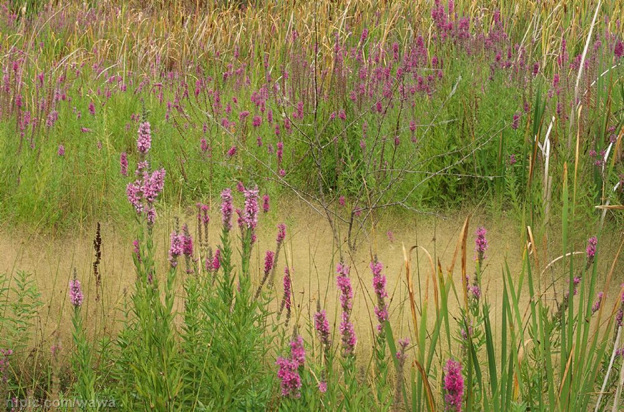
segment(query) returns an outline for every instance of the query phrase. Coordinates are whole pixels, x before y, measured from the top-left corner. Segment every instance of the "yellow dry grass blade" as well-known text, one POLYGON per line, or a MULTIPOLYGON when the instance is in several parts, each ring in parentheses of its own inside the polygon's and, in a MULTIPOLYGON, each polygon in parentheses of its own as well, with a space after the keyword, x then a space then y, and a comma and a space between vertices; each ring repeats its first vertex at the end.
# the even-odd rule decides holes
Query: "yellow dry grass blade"
MULTIPOLYGON (((519 368, 521 367, 525 357, 525 348, 534 341, 531 339, 527 339, 518 350, 518 364, 519 368)), ((514 400, 517 400, 519 396, 519 386, 518 371, 514 371, 513 386, 513 394, 512 396, 514 400)))
MULTIPOLYGON (((426 255, 430 264, 431 276, 433 287, 435 305, 437 312, 439 309, 439 294, 438 283, 436 277, 436 272, 434 262, 431 255, 424 247, 420 246, 413 246, 410 250, 410 259, 411 257, 411 251, 416 248, 420 248, 426 255)), ((428 286, 426 293, 428 297, 428 286)))
POLYGON ((527 225, 527 235, 529 240, 529 244, 527 246, 527 252, 531 255, 532 253, 536 267, 536 271, 539 272, 539 259, 535 241, 532 231, 531 227, 527 225))
MULTIPOLYGON (((419 334, 418 322, 416 308, 415 300, 413 283, 411 274, 410 269, 410 260, 407 251, 403 243, 402 247, 404 258, 405 267, 406 271, 406 279, 408 288, 408 292, 412 317, 413 322, 414 326, 415 340, 417 343, 419 334)), ((419 351, 422 351, 423 349, 419 347, 419 351)))
POLYGON ((560 408, 561 402, 561 393, 563 390, 564 383, 565 383, 569 372, 574 353, 575 349, 575 345, 573 344, 571 348, 569 356, 567 361, 563 376, 562 377, 558 395, 557 398, 557 404, 560 408))
POLYGON ((607 210, 624 210, 624 205, 599 205, 595 206, 596 209, 607 210))
POLYGON ((431 412, 435 411, 435 403, 432 390, 429 382, 427 374, 422 366, 417 360, 413 360, 413 364, 418 370, 421 376, 421 378, 425 388, 425 393, 428 405, 429 411, 431 412))

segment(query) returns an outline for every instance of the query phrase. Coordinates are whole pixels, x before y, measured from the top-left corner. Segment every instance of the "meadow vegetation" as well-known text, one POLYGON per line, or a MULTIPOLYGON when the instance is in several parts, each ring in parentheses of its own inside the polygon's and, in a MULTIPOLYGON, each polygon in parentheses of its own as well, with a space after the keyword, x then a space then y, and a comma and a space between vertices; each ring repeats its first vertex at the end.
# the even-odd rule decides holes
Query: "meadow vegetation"
POLYGON ((0 3, 0 234, 33 233, 63 239, 95 232, 89 271, 74 269, 63 275, 63 297, 42 295, 41 278, 13 267, 0 277, 0 401, 7 400, 8 410, 64 409, 181 410, 618 410, 624 379, 624 286, 620 286, 624 184, 624 64, 623 5, 607 1, 493 2, 437 1, 274 2, 270 1, 48 2, 30 1, 0 3), (462 213, 476 209, 496 229, 463 217, 452 240, 454 252, 444 256, 418 242, 399 245, 392 232, 378 236, 384 218, 407 225, 413 217, 462 213), (283 206, 296 204, 327 224, 328 267, 301 268, 292 241, 294 221, 283 206), (119 270, 130 283, 120 296, 107 296, 101 225, 122 231, 129 262, 119 270), (490 266, 488 258, 498 246, 487 234, 496 230, 515 237, 518 247, 490 266), (59 313, 53 332, 41 327, 45 311, 59 313), (382 256, 379 240, 397 245, 392 255, 382 256), (395 261, 399 276, 389 273, 388 260, 395 261))

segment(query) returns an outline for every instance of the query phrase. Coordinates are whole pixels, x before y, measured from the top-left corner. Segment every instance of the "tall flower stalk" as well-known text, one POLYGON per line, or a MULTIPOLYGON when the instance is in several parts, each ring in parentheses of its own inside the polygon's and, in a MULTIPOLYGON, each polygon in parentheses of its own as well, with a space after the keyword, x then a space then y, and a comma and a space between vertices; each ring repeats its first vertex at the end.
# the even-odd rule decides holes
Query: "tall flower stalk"
POLYGON ((317 311, 313 316, 315 330, 321 346, 322 362, 322 366, 321 375, 319 381, 318 388, 321 393, 325 393, 327 390, 327 385, 330 380, 330 376, 332 372, 332 362, 331 339, 329 325, 325 310, 321 310, 320 301, 317 301, 317 311))
POLYGON ((337 285, 340 292, 340 302, 342 310, 340 329, 342 340, 342 356, 345 358, 350 358, 355 356, 355 348, 357 341, 353 324, 351 321, 351 314, 353 302, 353 291, 349 274, 350 270, 349 266, 339 263, 337 266, 338 277, 337 278, 337 285))
POLYGON ((81 310, 84 298, 80 281, 77 278, 77 271, 74 269, 73 279, 69 283, 69 299, 73 310, 72 317, 73 330, 72 332, 73 340, 76 350, 72 355, 72 365, 77 378, 75 385, 75 389, 79 397, 83 400, 87 401, 95 399, 95 388, 96 378, 92 363, 93 359, 92 350, 86 335, 81 314, 81 310))
POLYGON ((343 392, 345 395, 343 403, 340 407, 347 410, 354 410, 358 409, 357 400, 353 397, 357 392, 357 380, 355 372, 355 349, 357 342, 354 326, 351 320, 351 315, 353 304, 353 291, 349 274, 350 270, 349 266, 341 262, 337 266, 337 286, 340 293, 341 321, 339 329, 341 334, 341 363, 344 373, 344 383, 343 392))
POLYGON ((463 407, 464 387, 464 381, 462 373, 462 365, 458 362, 452 359, 449 359, 444 367, 444 384, 443 382, 444 393, 445 411, 454 412, 461 412, 463 407))
POLYGON ((383 264, 376 259, 369 264, 373 275, 373 286, 377 302, 374 310, 378 323, 376 327, 374 350, 374 356, 376 368, 376 373, 377 399, 380 404, 386 404, 389 400, 389 389, 387 384, 388 362, 386 358, 386 351, 387 345, 384 327, 388 319, 388 311, 386 303, 387 294, 386 289, 386 277, 382 274, 383 266, 383 264))

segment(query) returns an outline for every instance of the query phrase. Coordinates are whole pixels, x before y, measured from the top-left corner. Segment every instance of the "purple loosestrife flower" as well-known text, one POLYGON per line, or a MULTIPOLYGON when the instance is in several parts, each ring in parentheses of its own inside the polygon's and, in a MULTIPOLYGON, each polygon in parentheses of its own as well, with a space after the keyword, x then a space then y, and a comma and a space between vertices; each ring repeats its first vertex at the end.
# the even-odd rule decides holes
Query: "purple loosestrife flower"
POLYGON ((128 184, 126 188, 126 194, 129 201, 133 206, 138 214, 146 212, 148 224, 153 225, 156 216, 156 212, 153 205, 157 197, 162 191, 164 187, 165 170, 161 169, 155 171, 150 174, 147 170, 142 170, 142 180, 137 180, 128 184))
POLYGON ((221 253, 220 249, 215 250, 215 254, 212 263, 212 267, 213 271, 217 272, 219 270, 220 266, 220 261, 221 253))
POLYGON ((283 296, 278 314, 280 316, 285 307, 286 311, 286 318, 285 325, 288 326, 289 321, 291 314, 291 305, 292 303, 291 299, 292 291, 291 292, 292 286, 292 280, 290 275, 290 271, 288 267, 285 267, 284 271, 283 286, 284 291, 283 296))
POLYGON ((209 206, 205 204, 199 203, 197 203, 198 212, 197 217, 198 222, 204 225, 204 226, 209 224, 210 218, 208 214, 209 206))
POLYGON ((283 142, 279 141, 277 144, 277 152, 276 150, 277 161, 278 165, 280 165, 282 161, 283 157, 283 142))
POLYGON ((396 384, 395 395, 395 404, 399 404, 401 403, 403 387, 404 375, 404 366, 407 358, 406 351, 407 347, 409 344, 409 338, 398 339, 399 350, 395 353, 398 363, 396 384))
POLYGON ((176 231, 173 231, 170 236, 169 262, 172 268, 176 267, 178 263, 177 258, 183 254, 184 248, 184 235, 180 234, 176 231))
POLYGON ((140 250, 138 238, 133 241, 133 253, 139 263, 141 260, 140 250))
POLYGON ((74 273, 74 279, 71 280, 69 284, 69 295, 71 304, 76 308, 80 307, 82 305, 84 297, 82 291, 80 282, 74 273))
POLYGON ((231 158, 232 157, 237 153, 237 149, 236 146, 232 146, 227 152, 227 156, 231 158))
POLYGON ((90 102, 89 106, 88 107, 89 112, 91 115, 95 115, 95 106, 93 102, 90 102))
POLYGON ((65 148, 62 144, 58 146, 57 155, 61 157, 63 157, 65 154, 65 148))
POLYGON ((400 361, 399 362, 404 364, 406 357, 405 353, 408 345, 409 345, 409 338, 398 339, 399 350, 396 354, 396 358, 400 361))
POLYGON ((293 361, 297 362, 298 366, 300 367, 304 366, 305 362, 305 351, 303 338, 299 334, 290 342, 291 352, 291 356, 293 361))
POLYGON ((265 262, 264 266, 265 278, 269 274, 273 267, 274 257, 274 252, 270 251, 267 251, 265 257, 265 262))
POLYGON ((231 231, 232 225, 232 215, 233 211, 232 200, 231 189, 227 188, 222 191, 221 196, 222 202, 221 206, 222 220, 223 230, 227 232, 231 231))
POLYGON ((291 307, 291 289, 292 285, 291 281, 290 274, 288 267, 285 267, 285 274, 283 280, 283 286, 284 292, 283 296, 282 307, 285 307, 288 313, 290 313, 291 307))
POLYGON ((194 271, 192 268, 191 262, 193 257, 193 241, 187 225, 185 224, 182 229, 181 238, 182 236, 182 252, 185 258, 186 269, 186 273, 189 274, 193 273, 194 271))
POLYGON ((278 245, 280 244, 284 241, 286 234, 286 225, 282 223, 278 225, 278 232, 276 242, 277 240, 278 245))
POLYGON ((350 320, 350 316, 352 307, 353 292, 349 275, 349 266, 339 263, 337 266, 338 277, 337 278, 337 283, 340 293, 340 299, 342 310, 340 329, 342 339, 343 357, 348 357, 354 355, 355 346, 357 342, 353 324, 350 320))
POLYGON ((200 140, 200 149, 202 153, 206 153, 208 150, 208 143, 205 137, 200 140))
POLYGON ((257 127, 261 126, 262 122, 262 118, 260 116, 256 115, 253 119, 253 127, 257 127))
POLYGON ((575 296, 577 293, 577 288, 581 281, 581 277, 574 277, 573 279, 573 283, 574 289, 573 292, 575 296))
POLYGON ((600 309, 604 294, 603 292, 598 292, 596 300, 592 306, 592 315, 600 309))
POLYGON ((314 322, 318 337, 324 350, 327 351, 329 350, 331 345, 329 324, 327 319, 325 310, 320 310, 314 314, 314 322))
POLYGON ((263 204, 262 208, 264 213, 268 213, 270 208, 270 198, 268 194, 264 194, 266 195, 263 195, 263 204))
POLYGON ((275 253, 272 251, 267 251, 265 256, 264 269, 264 273, 260 284, 256 292, 254 299, 258 298, 263 287, 270 274, 272 271, 275 260, 275 253))
POLYGON ((146 171, 143 172, 143 183, 141 187, 143 194, 144 199, 151 205, 155 201, 157 197, 162 191, 164 187, 165 169, 159 169, 161 170, 156 170, 150 174, 146 171))
POLYGON ((479 286, 477 285, 471 285, 473 286, 468 286, 468 289, 475 301, 477 301, 480 299, 481 295, 481 291, 479 286))
POLYGON ((621 57, 624 56, 624 43, 620 40, 619 39, 614 48, 614 54, 616 58, 617 59, 623 58, 621 57))
POLYGON ((281 382, 281 393, 283 397, 290 397, 298 398, 301 396, 300 391, 302 385, 300 376, 298 372, 299 366, 297 361, 291 360, 281 357, 276 360, 276 365, 280 367, 277 374, 281 382))
POLYGON ((150 123, 146 121, 141 123, 139 127, 138 132, 137 147, 138 151, 144 155, 147 154, 151 147, 151 130, 150 123))
POLYGON ((318 388, 321 393, 326 393, 327 389, 327 383, 324 381, 320 381, 318 385, 318 388))
POLYGON ((245 198, 244 207, 241 218, 242 218, 242 223, 245 228, 249 230, 254 231, 257 225, 258 215, 259 210, 258 203, 258 188, 252 189, 245 189, 243 193, 245 198))
POLYGON ((485 258, 485 253, 488 248, 488 242, 485 236, 487 232, 485 228, 479 227, 476 232, 477 236, 476 241, 475 240, 476 246, 477 258, 480 266, 485 258))
POLYGON ((444 368, 444 375, 445 407, 445 411, 455 411, 459 412, 462 411, 462 407, 464 391, 464 382, 462 374, 462 366, 459 362, 449 359, 444 368))
POLYGON ((122 175, 127 177, 128 175, 128 165, 127 154, 124 152, 122 152, 120 156, 120 165, 121 173, 122 175))
POLYGON ((369 32, 367 28, 364 28, 361 34, 360 43, 364 43, 368 37, 368 34, 369 32))
POLYGON ((188 256, 190 256, 189 257, 193 255, 193 241, 191 236, 187 225, 186 224, 183 226, 182 243, 182 247, 183 247, 182 251, 183 255, 188 256))
POLYGON ((377 327, 378 332, 381 334, 385 323, 388 319, 388 313, 385 301, 387 295, 386 288, 386 278, 382 273, 383 266, 381 262, 376 261, 371 263, 370 266, 373 276, 373 283, 375 294, 377 298, 377 305, 374 309, 377 319, 379 323, 377 327))
POLYGON ((519 128, 520 112, 519 114, 518 112, 514 114, 512 123, 511 128, 515 130, 519 128))
POLYGON ((588 239, 586 250, 587 262, 587 267, 589 268, 593 263, 595 256, 596 253, 597 239, 596 237, 592 237, 588 239))

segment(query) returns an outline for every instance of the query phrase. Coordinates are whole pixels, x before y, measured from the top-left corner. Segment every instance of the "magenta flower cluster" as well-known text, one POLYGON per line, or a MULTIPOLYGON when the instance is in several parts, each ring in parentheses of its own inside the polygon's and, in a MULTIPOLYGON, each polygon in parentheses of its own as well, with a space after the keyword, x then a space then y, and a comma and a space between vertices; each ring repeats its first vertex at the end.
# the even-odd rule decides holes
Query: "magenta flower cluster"
MULTIPOLYGON (((211 265, 212 271, 217 272, 220 268, 221 263, 220 262, 221 257, 221 253, 220 249, 216 249, 215 254, 211 263, 211 265)), ((208 261, 207 264, 209 263, 208 261)))
POLYGON ((353 324, 350 319, 353 301, 353 292, 351 282, 349 275, 350 267, 340 262, 337 266, 338 277, 337 278, 337 286, 340 292, 340 300, 342 311, 340 327, 340 331, 342 338, 343 357, 353 356, 357 340, 353 324))
POLYGON ((375 261, 376 262, 371 262, 370 267, 373 274, 373 285, 376 297, 377 297, 377 305, 374 309, 375 314, 379 323, 377 326, 377 330, 381 333, 385 324, 388 319, 388 313, 385 300, 387 296, 386 287, 386 278, 382 273, 383 266, 381 262, 375 261))
POLYGON ((139 263, 141 260, 140 250, 138 238, 133 241, 133 253, 139 263))
POLYGON ((484 227, 479 227, 476 232, 477 237, 475 242, 476 246, 477 258, 480 265, 485 258, 485 253, 488 248, 488 242, 485 236, 487 232, 484 227))
POLYGON ((395 355, 401 366, 404 364, 407 357, 406 352, 407 348, 409 345, 409 338, 402 338, 404 339, 400 339, 397 341, 399 348, 397 349, 399 349, 395 355))
POLYGON ((284 241, 286 234, 286 227, 284 223, 278 225, 278 231, 277 238, 276 240, 278 244, 280 244, 284 241))
POLYGON ((252 189, 246 189, 242 192, 245 198, 243 212, 241 218, 243 227, 249 230, 254 231, 257 225, 259 208, 258 203, 258 194, 259 192, 257 188, 252 189))
POLYGON ((264 270, 265 278, 270 273, 273 267, 273 264, 275 255, 273 251, 267 251, 265 257, 264 270))
POLYGON ((138 151, 144 155, 147 154, 151 147, 151 128, 149 122, 142 122, 139 127, 138 132, 137 147, 138 151))
POLYGON ((266 195, 263 195, 263 202, 262 209, 264 213, 268 213, 270 209, 270 198, 268 194, 264 194, 266 195))
MULTIPOLYGON (((156 199, 164 188, 165 169, 156 170, 150 173, 149 161, 145 160, 145 156, 151 145, 151 138, 149 122, 143 122, 139 128, 137 143, 137 147, 142 156, 142 160, 137 165, 136 175, 142 178, 129 183, 126 188, 126 194, 129 201, 139 215, 146 213, 148 224, 153 225, 156 217, 156 212, 153 205, 156 199)), ((123 152, 120 161, 123 175, 124 167, 127 174, 127 158, 123 152)))
POLYGON ((227 232, 231 231, 232 225, 232 216, 233 210, 231 188, 227 188, 222 191, 221 196, 222 202, 221 206, 222 220, 223 230, 227 232))
POLYGON ((464 380, 462 374, 462 365, 455 360, 449 359, 444 367, 444 390, 445 394, 444 398, 445 402, 445 411, 454 411, 458 412, 462 411, 462 407, 464 392, 464 380))
POLYGON ((178 257, 182 255, 184 250, 184 235, 180 234, 176 231, 171 233, 170 237, 169 260, 171 267, 176 267, 178 263, 177 261, 178 257))
POLYGON ((279 368, 277 373, 278 377, 281 381, 281 393, 283 397, 291 397, 298 398, 301 396, 300 391, 302 384, 299 372, 305 363, 305 350, 303 344, 303 340, 301 336, 297 335, 290 343, 290 358, 279 357, 276 361, 276 364, 279 368))
POLYGON ((146 211, 148 223, 153 224, 156 216, 155 209, 153 205, 157 197, 162 191, 164 187, 165 172, 164 168, 150 173, 146 170, 142 170, 142 180, 138 179, 128 184, 126 188, 126 194, 129 201, 139 216, 146 211))
POLYGON ((128 176, 128 165, 127 154, 124 152, 122 152, 120 156, 120 170, 122 175, 126 177, 128 176))
POLYGON ((288 267, 286 267, 284 272, 285 272, 283 280, 283 286, 284 292, 283 297, 282 306, 286 308, 288 314, 290 313, 291 307, 291 296, 292 292, 291 290, 292 284, 288 267))
POLYGON ((325 310, 321 310, 314 314, 314 322, 316 331, 320 342, 323 347, 326 351, 331 345, 329 324, 327 319, 325 310))
POLYGON ((588 265, 589 266, 592 264, 595 257, 597 244, 597 238, 595 237, 590 237, 587 242, 586 253, 588 265))
POLYGON ((193 243, 192 236, 191 236, 187 225, 186 224, 183 226, 182 235, 182 243, 183 247, 182 251, 185 256, 188 257, 192 257, 193 253, 193 243))
POLYGON ((209 207, 205 204, 199 203, 196 204, 198 211, 197 218, 198 222, 204 225, 204 226, 209 224, 210 218, 208 214, 209 207))
POLYGON ((592 314, 596 313, 600 308, 601 306, 604 295, 604 293, 602 292, 598 292, 596 300, 593 304, 592 307, 592 314))
POLYGON ((83 302, 84 297, 82 291, 80 281, 74 277, 69 283, 69 295, 71 304, 76 308, 81 306, 83 302))

